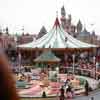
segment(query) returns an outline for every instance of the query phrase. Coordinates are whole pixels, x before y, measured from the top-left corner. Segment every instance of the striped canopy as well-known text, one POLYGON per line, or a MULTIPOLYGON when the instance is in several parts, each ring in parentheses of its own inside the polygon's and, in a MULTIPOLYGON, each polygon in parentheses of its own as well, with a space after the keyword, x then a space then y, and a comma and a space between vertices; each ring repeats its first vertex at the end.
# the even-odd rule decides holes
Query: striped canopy
POLYGON ((75 49, 80 48, 89 48, 96 47, 98 46, 94 45, 82 42, 73 37, 66 32, 64 30, 60 24, 58 18, 56 18, 54 25, 50 31, 46 34, 40 38, 36 40, 31 42, 31 43, 24 44, 17 46, 20 48, 32 48, 30 49, 35 48, 77 48, 75 49))

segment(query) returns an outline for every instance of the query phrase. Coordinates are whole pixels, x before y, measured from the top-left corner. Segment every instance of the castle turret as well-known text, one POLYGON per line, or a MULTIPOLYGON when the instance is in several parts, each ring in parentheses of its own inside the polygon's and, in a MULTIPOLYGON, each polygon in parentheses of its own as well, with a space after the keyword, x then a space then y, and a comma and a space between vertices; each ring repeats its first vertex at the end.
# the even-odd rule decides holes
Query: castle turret
POLYGON ((76 29, 75 25, 71 25, 69 28, 69 31, 70 35, 73 35, 71 36, 76 37, 75 30, 76 29))
POLYGON ((0 35, 2 35, 2 29, 0 25, 0 35))
POLYGON ((71 25, 72 18, 70 13, 68 16, 68 24, 71 25))
POLYGON ((62 26, 65 31, 66 29, 66 12, 64 6, 61 8, 61 26, 62 26))
POLYGON ((8 36, 9 35, 9 31, 8 27, 6 27, 5 32, 8 36))
POLYGON ((95 31, 92 31, 92 36, 96 36, 95 31))
POLYGON ((78 39, 84 42, 89 43, 90 43, 90 39, 89 41, 90 37, 90 31, 89 33, 85 27, 84 27, 83 31, 82 31, 77 35, 77 39, 78 39))
POLYGON ((77 33, 79 34, 82 30, 83 26, 80 20, 79 20, 76 27, 77 29, 77 33))
POLYGON ((91 43, 96 44, 97 44, 97 37, 94 30, 93 29, 91 36, 91 43))
POLYGON ((61 16, 64 17, 66 16, 66 12, 64 6, 61 8, 61 16))

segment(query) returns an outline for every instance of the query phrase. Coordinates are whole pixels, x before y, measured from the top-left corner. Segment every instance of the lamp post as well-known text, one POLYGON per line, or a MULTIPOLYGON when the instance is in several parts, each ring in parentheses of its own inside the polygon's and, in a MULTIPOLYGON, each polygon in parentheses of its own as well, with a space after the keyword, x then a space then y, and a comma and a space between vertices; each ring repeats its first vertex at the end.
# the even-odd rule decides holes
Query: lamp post
MULTIPOLYGON (((57 79, 57 84, 59 81, 59 75, 58 77, 59 71, 59 67, 56 67, 57 79)), ((59 99, 59 93, 57 93, 57 100, 59 99)))
POLYGON ((21 54, 19 52, 18 56, 19 64, 19 71, 21 74, 21 54))
POLYGON ((18 42, 17 36, 14 36, 15 45, 17 46, 17 40, 18 42))
POLYGON ((75 73, 75 54, 72 55, 73 61, 73 67, 72 65, 73 69, 73 76, 75 73))
POLYGON ((95 80, 96 78, 96 57, 94 55, 93 59, 93 63, 95 68, 95 80))
POLYGON ((59 75, 58 77, 59 71, 59 67, 56 67, 57 77, 57 82, 59 82, 59 75))

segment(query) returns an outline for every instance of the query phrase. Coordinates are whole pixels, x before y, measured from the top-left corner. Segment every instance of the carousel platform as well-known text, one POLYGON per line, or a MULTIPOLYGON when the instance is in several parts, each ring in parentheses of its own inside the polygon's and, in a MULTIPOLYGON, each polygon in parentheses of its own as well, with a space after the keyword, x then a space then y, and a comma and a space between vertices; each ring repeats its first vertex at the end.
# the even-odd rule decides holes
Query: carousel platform
MULTIPOLYGON (((29 100, 33 99, 31 100, 41 100, 43 93, 44 90, 48 99, 45 100, 50 100, 52 99, 50 98, 54 98, 58 96, 59 95, 59 91, 60 87, 65 83, 63 83, 66 78, 69 78, 65 75, 67 74, 59 74, 60 79, 61 78, 60 82, 54 82, 48 81, 46 78, 43 82, 43 79, 42 81, 38 80, 33 80, 29 83, 27 85, 26 81, 25 84, 23 81, 22 84, 20 83, 21 85, 23 88, 18 89, 19 96, 23 99, 22 100, 24 99, 27 100, 28 97, 29 100), (24 83, 24 88, 22 85, 24 83), (38 99, 35 99, 36 98, 38 99)), ((76 76, 75 75, 76 79, 72 80, 72 84, 74 85, 75 95, 76 96, 84 94, 84 82, 86 79, 93 90, 94 90, 96 89, 98 85, 98 81, 91 78, 86 77, 82 76, 76 76), (77 79, 79 80, 76 80, 77 79)), ((44 100, 46 99, 42 99, 44 100)))

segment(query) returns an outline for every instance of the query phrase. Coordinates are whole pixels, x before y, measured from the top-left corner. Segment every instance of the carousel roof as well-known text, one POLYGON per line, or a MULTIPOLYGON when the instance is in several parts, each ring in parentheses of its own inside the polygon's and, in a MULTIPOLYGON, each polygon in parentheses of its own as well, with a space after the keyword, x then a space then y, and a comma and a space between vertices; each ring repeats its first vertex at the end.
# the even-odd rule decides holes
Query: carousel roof
POLYGON ((59 58, 54 55, 55 54, 50 51, 45 51, 33 61, 38 62, 59 62, 61 60, 59 58))
POLYGON ((17 46, 20 48, 32 48, 30 49, 35 48, 87 48, 96 47, 98 46, 94 45, 82 42, 76 39, 70 35, 66 32, 64 30, 60 24, 58 18, 56 18, 53 28, 46 34, 40 38, 34 41, 33 41, 30 43, 25 44, 17 46))

